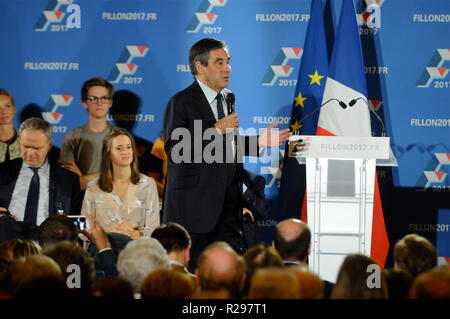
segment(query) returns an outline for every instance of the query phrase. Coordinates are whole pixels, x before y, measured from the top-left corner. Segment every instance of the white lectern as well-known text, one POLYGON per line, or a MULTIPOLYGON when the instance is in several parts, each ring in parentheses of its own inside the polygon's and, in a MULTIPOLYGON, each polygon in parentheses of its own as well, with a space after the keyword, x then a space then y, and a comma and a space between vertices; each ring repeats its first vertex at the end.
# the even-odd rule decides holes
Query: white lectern
POLYGON ((332 282, 336 282, 338 272, 345 257, 349 254, 360 253, 370 256, 371 248, 372 221, 376 159, 389 159, 390 151, 389 137, 308 136, 304 135, 290 136, 289 145, 289 155, 297 158, 300 164, 306 157, 307 200, 308 224, 311 230, 312 242, 311 252, 309 258, 309 268, 323 279, 332 282))

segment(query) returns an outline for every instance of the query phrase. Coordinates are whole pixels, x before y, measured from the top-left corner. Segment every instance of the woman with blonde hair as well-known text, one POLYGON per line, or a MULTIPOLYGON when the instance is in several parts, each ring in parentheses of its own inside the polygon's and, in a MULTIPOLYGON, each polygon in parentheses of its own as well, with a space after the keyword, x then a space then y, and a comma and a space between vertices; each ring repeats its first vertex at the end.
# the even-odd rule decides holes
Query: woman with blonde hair
POLYGON ((37 242, 29 240, 16 239, 10 240, 0 243, 0 299, 6 299, 12 297, 6 291, 6 281, 8 272, 10 267, 16 259, 42 253, 41 252, 41 248, 37 242))
POLYGON ((4 89, 0 88, 0 163, 17 158, 21 156, 20 152, 19 141, 17 132, 14 127, 14 117, 16 110, 14 99, 11 93, 4 89))
POLYGON ((115 127, 104 139, 100 172, 99 176, 91 180, 88 184, 83 202, 82 215, 91 215, 95 217, 103 228, 108 232, 114 232, 127 235, 132 238, 137 238, 143 236, 149 236, 156 227, 160 225, 159 202, 156 184, 153 179, 138 172, 138 161, 134 139, 128 131, 122 128, 115 127))

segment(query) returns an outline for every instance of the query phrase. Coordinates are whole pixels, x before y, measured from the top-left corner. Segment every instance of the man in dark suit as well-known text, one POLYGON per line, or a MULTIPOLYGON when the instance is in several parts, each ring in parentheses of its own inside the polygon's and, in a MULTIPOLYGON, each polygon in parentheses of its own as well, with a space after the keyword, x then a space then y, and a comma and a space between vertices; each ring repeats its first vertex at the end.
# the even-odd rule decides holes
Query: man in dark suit
POLYGON ((243 229, 244 237, 248 248, 262 244, 261 240, 258 238, 257 229, 257 221, 261 221, 267 219, 267 214, 268 206, 264 191, 265 189, 266 181, 264 177, 244 169, 242 169, 240 176, 241 180, 247 188, 243 195, 243 221, 244 219, 243 229))
POLYGON ((0 164, 0 231, 6 239, 8 236, 31 239, 37 239, 37 227, 50 215, 58 213, 72 214, 76 215, 80 213, 81 205, 81 196, 78 176, 71 172, 59 166, 56 162, 50 161, 48 155, 52 145, 52 125, 41 118, 30 118, 23 122, 19 130, 19 135, 21 158, 0 164))
MULTIPOLYGON (((311 232, 309 226, 304 222, 298 219, 291 218, 282 221, 277 225, 272 245, 279 253, 283 260, 284 265, 287 267, 297 267, 304 271, 308 271, 308 257, 310 253, 311 245, 311 232)), ((325 299, 330 298, 333 287, 333 283, 324 280, 324 288, 323 295, 325 299)))
POLYGON ((191 239, 188 232, 182 225, 171 222, 171 223, 160 225, 152 232, 151 237, 158 240, 167 252, 170 264, 172 269, 187 274, 195 279, 195 275, 188 271, 187 267, 190 257, 191 239))
POLYGON ((242 189, 237 172, 243 168, 241 156, 257 156, 260 148, 279 146, 290 137, 289 130, 272 130, 276 123, 265 129, 260 136, 246 137, 238 135, 238 115, 234 111, 234 106, 228 98, 230 91, 226 89, 230 76, 230 57, 225 43, 219 40, 206 38, 199 41, 192 46, 189 53, 189 62, 191 71, 195 79, 194 83, 171 98, 166 109, 164 123, 164 131, 165 149, 168 156, 168 168, 163 207, 163 223, 175 222, 184 226, 190 234, 192 241, 190 267, 190 271, 194 270, 197 258, 206 246, 214 241, 227 241, 237 252, 242 253, 245 249, 242 233, 242 189))

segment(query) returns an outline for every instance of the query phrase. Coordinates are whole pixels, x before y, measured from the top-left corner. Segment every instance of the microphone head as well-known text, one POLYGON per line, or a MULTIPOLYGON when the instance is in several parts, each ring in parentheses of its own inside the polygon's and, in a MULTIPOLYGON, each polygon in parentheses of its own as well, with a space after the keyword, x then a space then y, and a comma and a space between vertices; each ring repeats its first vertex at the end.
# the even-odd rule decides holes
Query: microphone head
POLYGON ((231 92, 227 94, 226 98, 227 104, 228 114, 230 114, 234 113, 235 96, 234 93, 231 92))
POLYGON ((356 104, 356 100, 354 99, 353 99, 349 102, 349 106, 351 107, 355 105, 356 104))
POLYGON ((228 103, 230 104, 234 104, 235 102, 235 94, 231 92, 229 93, 228 93, 226 98, 228 103))
POLYGON ((347 107, 347 106, 343 101, 339 101, 339 105, 344 109, 348 108, 347 107))

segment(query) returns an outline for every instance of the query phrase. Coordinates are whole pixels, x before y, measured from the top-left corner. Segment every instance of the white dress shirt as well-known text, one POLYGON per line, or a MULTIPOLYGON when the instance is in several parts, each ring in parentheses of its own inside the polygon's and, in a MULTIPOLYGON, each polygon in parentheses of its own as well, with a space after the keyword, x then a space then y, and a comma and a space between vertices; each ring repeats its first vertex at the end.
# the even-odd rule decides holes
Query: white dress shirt
MULTIPOLYGON (((217 102, 216 98, 218 93, 197 79, 197 81, 199 84, 208 102, 215 117, 216 121, 218 121, 218 113, 217 102)), ((226 95, 232 91, 228 90, 230 89, 224 88, 220 93, 222 97, 222 102, 223 112, 225 116, 229 115, 228 113, 228 109, 226 99, 226 95)), ((233 153, 233 157, 235 154, 235 146, 234 131, 226 134, 229 135, 229 136, 231 140, 231 144, 233 153)))
MULTIPOLYGON (((24 221, 25 210, 30 183, 33 176, 33 171, 27 163, 23 162, 16 184, 14 188, 9 208, 11 214, 15 215, 17 221, 24 221)), ((36 223, 39 226, 49 215, 49 188, 50 166, 47 159, 44 164, 39 168, 38 172, 40 185, 39 192, 39 199, 36 223)))

